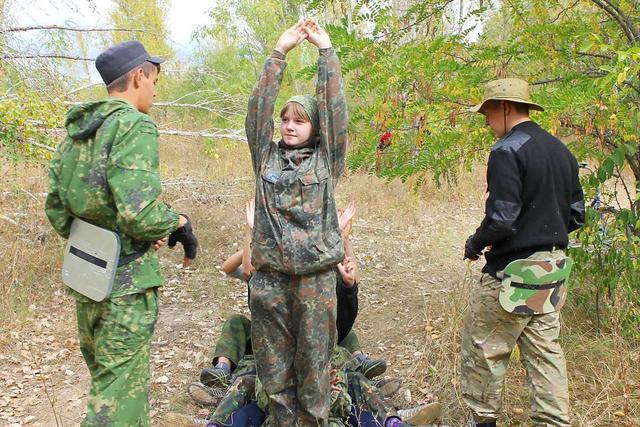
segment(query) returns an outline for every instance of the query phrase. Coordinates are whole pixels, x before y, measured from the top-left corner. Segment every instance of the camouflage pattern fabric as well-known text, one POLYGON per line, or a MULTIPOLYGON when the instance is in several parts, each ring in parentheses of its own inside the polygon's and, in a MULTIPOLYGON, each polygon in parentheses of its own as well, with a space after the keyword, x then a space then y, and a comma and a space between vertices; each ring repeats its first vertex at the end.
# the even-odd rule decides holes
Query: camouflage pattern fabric
POLYGON ((86 303, 78 301, 76 305, 77 320, 80 348, 91 375, 91 387, 88 399, 86 419, 82 422, 82 426, 149 426, 149 407, 147 391, 149 376, 149 362, 151 342, 158 311, 157 289, 150 289, 142 293, 112 298, 99 303, 86 303))
POLYGON ((505 268, 502 283, 502 288, 499 299, 501 305, 506 311, 517 314, 529 315, 542 314, 560 310, 566 301, 566 287, 573 263, 571 258, 564 255, 564 251, 555 251, 550 254, 554 258, 542 259, 531 258, 513 261, 505 268))
MULTIPOLYGON (((251 339, 251 320, 244 316, 240 315, 233 315, 223 323, 223 325, 217 341, 212 363, 215 366, 218 361, 219 357, 226 357, 236 366, 248 355, 253 355, 251 339)), ((356 332, 352 329, 346 337, 338 345, 347 349, 350 354, 362 350, 356 332)), ((236 371, 239 368, 235 367, 236 371)))
POLYGON ((348 117, 339 61, 333 49, 321 49, 318 61, 318 75, 316 96, 320 115, 320 137, 314 147, 287 149, 272 141, 274 130, 273 115, 275 102, 279 92, 286 62, 276 57, 269 58, 250 98, 245 126, 256 178, 255 221, 252 239, 252 263, 257 270, 273 270, 288 274, 303 275, 334 266, 345 257, 339 230, 334 195, 335 186, 344 169, 347 138, 348 117))
MULTIPOLYGON (((496 420, 501 410, 504 380, 511 353, 517 344, 520 350, 521 360, 527 372, 531 411, 531 423, 537 426, 570 426, 568 387, 565 357, 558 341, 560 326, 560 314, 556 311, 546 314, 526 316, 509 313, 500 306, 499 299, 502 282, 485 273, 473 289, 470 306, 465 321, 462 346, 461 386, 464 401, 472 411, 476 422, 488 422, 496 420)), ((551 256, 551 252, 539 252, 533 255, 538 259, 551 256)))
MULTIPOLYGON (((131 104, 120 98, 108 98, 102 101, 90 102, 76 106, 68 112, 65 124, 69 134, 59 145, 49 167, 49 191, 45 206, 45 212, 56 232, 68 239, 72 219, 78 217, 100 227, 114 231, 119 235, 122 247, 120 256, 127 256, 139 251, 151 242, 165 237, 178 228, 178 215, 158 200, 160 192, 158 132, 150 117, 137 111, 131 104)), ((156 252, 150 249, 143 256, 117 269, 111 297, 142 292, 148 288, 159 286, 163 281, 156 252)), ((83 302, 92 301, 72 290, 72 295, 83 302)))
POLYGON ((358 351, 362 351, 362 348, 359 342, 359 340, 354 329, 351 329, 349 333, 338 345, 345 348, 352 354, 358 351))
POLYGON ((220 335, 216 343, 212 364, 215 366, 219 357, 226 357, 233 363, 233 367, 237 366, 246 354, 253 354, 251 340, 251 322, 247 317, 240 315, 233 315, 225 321, 222 327, 220 335))
MULTIPOLYGON (((121 241, 121 257, 134 254, 154 241, 167 236, 179 227, 178 215, 157 199, 160 193, 158 132, 150 117, 137 111, 131 104, 120 98, 108 98, 101 101, 84 103, 68 111, 65 124, 69 134, 58 147, 49 167, 49 191, 45 206, 46 215, 57 233, 68 239, 72 219, 77 216, 97 226, 117 232, 121 241)), ((74 291, 68 290, 77 300, 77 319, 81 349, 92 378, 85 425, 148 425, 147 383, 149 376, 149 349, 157 312, 156 288, 164 282, 155 250, 148 250, 143 256, 117 269, 110 299, 97 303, 74 291)))
MULTIPOLYGON (((356 371, 361 363, 351 355, 348 350, 341 347, 335 347, 332 354, 331 367, 337 370, 338 385, 340 391, 331 392, 329 418, 326 424, 330 427, 343 427, 350 425, 348 421, 353 405, 357 406, 356 414, 360 411, 371 411, 376 419, 381 420, 381 426, 389 416, 397 416, 395 409, 386 403, 378 391, 369 381, 366 377, 356 371)), ((258 406, 267 413, 269 398, 259 379, 255 378, 255 373, 247 375, 254 380, 238 376, 211 417, 211 421, 224 425, 230 420, 234 412, 253 400, 258 401, 258 406)), ((249 371, 254 367, 252 358, 245 358, 239 363, 249 371)), ((278 425, 275 419, 269 414, 263 426, 267 427, 278 425)), ((293 422, 288 425, 301 425, 293 422)))
POLYGON ((376 387, 360 372, 348 372, 348 376, 349 392, 351 396, 354 409, 354 415, 352 418, 358 418, 362 412, 371 412, 373 416, 381 426, 385 426, 385 421, 390 417, 398 417, 397 412, 393 406, 385 402, 384 398, 376 387))
POLYGON ((300 425, 327 425, 329 412, 329 362, 336 337, 336 303, 334 266, 345 257, 339 229, 334 194, 335 186, 344 169, 347 140, 348 117, 339 62, 334 48, 319 50, 316 97, 320 116, 319 137, 312 148, 286 149, 272 141, 274 129, 273 119, 274 105, 279 92, 285 66, 284 60, 276 54, 267 60, 249 102, 245 126, 256 179, 255 215, 252 242, 252 262, 257 270, 250 283, 253 324, 252 338, 259 376, 269 397, 269 410, 277 425, 291 425, 294 420, 300 425))
MULTIPOLYGON (((208 418, 213 422, 223 425, 232 417, 234 412, 245 406, 256 399, 256 378, 255 373, 236 377, 226 393, 224 398, 221 400, 213 414, 208 418)), ((249 368, 248 363, 245 367, 249 368)))
POLYGON ((330 360, 336 338, 336 312, 335 273, 332 268, 312 275, 300 276, 291 276, 277 272, 257 271, 250 281, 251 293, 252 335, 258 375, 269 398, 269 412, 278 426, 289 426, 295 421, 302 426, 327 426, 330 404, 330 360))

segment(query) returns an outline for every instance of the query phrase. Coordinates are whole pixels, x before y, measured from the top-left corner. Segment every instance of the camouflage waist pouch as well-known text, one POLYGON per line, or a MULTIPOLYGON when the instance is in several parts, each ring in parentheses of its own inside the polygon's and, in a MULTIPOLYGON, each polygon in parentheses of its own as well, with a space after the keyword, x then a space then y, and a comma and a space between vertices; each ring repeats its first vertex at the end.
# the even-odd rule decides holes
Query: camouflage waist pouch
POLYGON ((554 259, 522 259, 511 262, 505 269, 499 299, 502 308, 508 312, 516 314, 527 315, 544 314, 560 310, 566 301, 566 283, 569 277, 573 262, 571 258, 567 256, 554 259))

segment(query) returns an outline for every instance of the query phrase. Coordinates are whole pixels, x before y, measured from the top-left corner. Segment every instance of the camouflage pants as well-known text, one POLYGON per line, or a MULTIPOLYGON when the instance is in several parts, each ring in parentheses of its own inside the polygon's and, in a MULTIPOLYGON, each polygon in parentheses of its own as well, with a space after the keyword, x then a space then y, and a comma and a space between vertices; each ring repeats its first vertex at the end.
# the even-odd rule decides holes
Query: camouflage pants
POLYGON ((220 335, 217 341, 212 364, 215 365, 220 357, 227 357, 233 364, 234 369, 246 354, 253 354, 251 339, 251 322, 247 317, 240 315, 233 315, 224 322, 220 335))
POLYGON ((224 398, 219 403, 214 413, 209 417, 210 421, 214 422, 221 425, 232 424, 227 421, 232 420, 234 412, 247 405, 252 401, 256 401, 256 395, 255 391, 256 385, 256 378, 255 373, 245 375, 237 376, 227 391, 224 398))
POLYGON ((352 400, 352 410, 349 417, 350 425, 360 425, 360 420, 363 412, 370 412, 375 419, 376 425, 384 426, 386 421, 390 417, 397 417, 397 411, 389 404, 385 402, 383 397, 375 386, 362 374, 358 372, 350 372, 347 373, 348 379, 349 393, 352 400))
POLYGON ((472 291, 471 301, 465 322, 462 347, 461 385, 464 400, 474 414, 474 419, 479 422, 488 422, 496 420, 501 409, 504 379, 511 353, 517 343, 520 349, 521 360, 526 369, 532 413, 531 418, 533 424, 539 426, 570 426, 568 388, 565 359, 558 341, 560 326, 559 312, 529 316, 509 313, 502 309, 498 299, 502 282, 485 273, 472 291))
POLYGON ((345 348, 352 354, 357 351, 362 351, 362 349, 357 336, 354 329, 352 329, 338 345, 345 348))
POLYGON ((326 426, 329 415, 330 401, 330 360, 337 335, 336 324, 336 276, 332 268, 309 275, 293 276, 271 271, 257 271, 251 279, 251 307, 253 322, 252 339, 258 375, 269 398, 269 412, 277 426, 326 426))
POLYGON ((158 311, 157 289, 150 289, 143 293, 108 299, 102 302, 77 302, 76 309, 80 348, 91 375, 91 386, 87 407, 87 415, 82 424, 84 426, 150 426, 148 397, 149 363, 151 342, 158 311))
MULTIPOLYGON (((224 322, 220 335, 216 343, 216 347, 214 353, 212 363, 214 366, 218 361, 219 357, 227 357, 233 364, 232 369, 236 369, 235 368, 245 355, 253 355, 251 339, 251 320, 242 315, 233 315, 224 322)), ((357 351, 362 351, 358 338, 353 328, 349 333, 339 344, 342 347, 346 348, 351 354, 357 351)))

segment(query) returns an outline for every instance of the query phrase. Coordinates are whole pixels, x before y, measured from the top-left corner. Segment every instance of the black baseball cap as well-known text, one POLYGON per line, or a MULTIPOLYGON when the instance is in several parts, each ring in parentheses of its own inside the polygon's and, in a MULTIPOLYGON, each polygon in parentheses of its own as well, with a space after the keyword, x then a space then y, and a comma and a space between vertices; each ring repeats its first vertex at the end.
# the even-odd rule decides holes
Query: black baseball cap
POLYGON ((139 41, 126 41, 113 46, 100 54, 95 61, 95 65, 104 82, 107 86, 120 77, 146 61, 150 62, 157 65, 165 61, 160 58, 151 56, 139 41))

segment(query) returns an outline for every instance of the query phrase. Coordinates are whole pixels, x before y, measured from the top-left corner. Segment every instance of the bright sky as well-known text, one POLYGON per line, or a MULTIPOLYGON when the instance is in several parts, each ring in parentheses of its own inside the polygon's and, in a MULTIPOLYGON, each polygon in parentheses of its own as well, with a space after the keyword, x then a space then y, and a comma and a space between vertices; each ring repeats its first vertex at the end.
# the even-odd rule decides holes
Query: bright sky
MULTIPOLYGON (((9 16, 12 21, 10 25, 21 26, 53 24, 64 24, 81 27, 108 27, 108 12, 112 7, 112 2, 108 0, 8 0, 9 16)), ((214 5, 216 0, 170 0, 171 6, 168 16, 167 26, 170 32, 170 43, 180 57, 184 58, 192 52, 195 46, 190 40, 191 34, 196 27, 208 22, 208 12, 214 5)), ((41 48, 37 43, 37 34, 31 33, 28 37, 33 38, 36 48, 41 48)))

